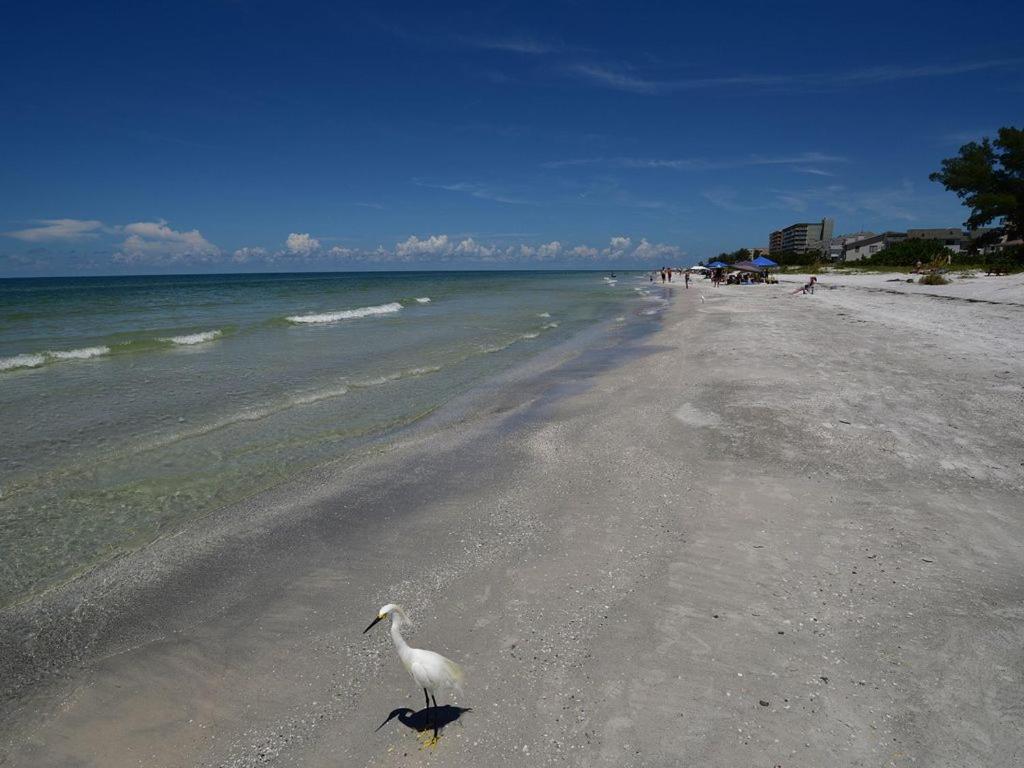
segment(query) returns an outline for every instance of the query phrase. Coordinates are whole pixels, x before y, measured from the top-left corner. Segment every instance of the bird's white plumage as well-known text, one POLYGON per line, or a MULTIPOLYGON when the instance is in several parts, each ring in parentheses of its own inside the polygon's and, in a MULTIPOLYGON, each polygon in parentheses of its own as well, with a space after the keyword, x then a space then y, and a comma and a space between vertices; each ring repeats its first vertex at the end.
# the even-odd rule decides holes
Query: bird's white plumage
POLYGON ((419 687, 427 689, 432 695, 445 690, 460 690, 464 674, 461 668, 453 661, 435 652, 423 649, 412 648, 406 642, 401 633, 402 626, 412 624, 402 607, 392 604, 388 604, 380 609, 379 616, 390 616, 391 620, 390 634, 402 664, 419 687))

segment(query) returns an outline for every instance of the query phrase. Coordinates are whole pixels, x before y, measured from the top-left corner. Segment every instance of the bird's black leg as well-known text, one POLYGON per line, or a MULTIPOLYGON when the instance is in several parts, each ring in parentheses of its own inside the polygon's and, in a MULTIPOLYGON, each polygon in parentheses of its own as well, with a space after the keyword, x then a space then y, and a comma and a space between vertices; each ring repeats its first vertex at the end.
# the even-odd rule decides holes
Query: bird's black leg
POLYGON ((430 701, 427 689, 425 688, 424 687, 425 705, 425 709, 429 709, 430 705, 430 701))
POLYGON ((438 709, 436 700, 436 696, 432 695, 434 706, 433 713, 433 735, 436 742, 438 735, 438 724, 437 720, 438 716, 438 709))

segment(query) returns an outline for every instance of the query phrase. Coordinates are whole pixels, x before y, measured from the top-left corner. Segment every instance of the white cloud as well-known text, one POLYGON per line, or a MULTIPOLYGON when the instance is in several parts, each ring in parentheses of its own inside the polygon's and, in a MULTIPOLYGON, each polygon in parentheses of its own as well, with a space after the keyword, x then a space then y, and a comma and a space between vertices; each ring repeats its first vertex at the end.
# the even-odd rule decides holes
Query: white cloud
POLYGON ((609 249, 613 251, 623 251, 629 248, 631 244, 631 238, 624 236, 613 236, 610 240, 609 245, 609 249))
POLYGON ((552 259, 558 256, 562 251, 562 244, 558 241, 552 241, 538 247, 537 254, 540 259, 552 259))
POLYGON ((327 251, 327 255, 332 257, 339 258, 349 257, 354 255, 356 251, 340 246, 333 246, 327 251))
POLYGON ((579 258, 593 259, 599 255, 599 251, 595 248, 587 246, 580 245, 573 248, 568 252, 573 256, 579 258))
POLYGON ((34 221, 38 226, 5 233, 7 236, 28 242, 62 241, 93 237, 97 235, 103 226, 102 222, 95 220, 61 219, 42 219, 34 221))
POLYGON ((243 247, 233 251, 232 260, 239 263, 266 259, 267 255, 267 251, 263 248, 259 247, 243 247))
POLYGON ((319 250, 321 246, 320 241, 312 237, 307 233, 290 233, 286 240, 285 245, 287 252, 294 255, 307 256, 319 250))
POLYGON ((497 251, 496 247, 479 243, 470 237, 460 241, 454 249, 454 253, 463 256, 474 256, 480 258, 489 259, 493 257, 497 251))
POLYGON ((685 254, 679 247, 660 243, 651 243, 643 238, 633 251, 632 257, 636 260, 642 261, 657 260, 669 260, 679 258, 685 254))
POLYGON ((119 228, 127 236, 121 244, 120 249, 113 257, 114 261, 128 264, 135 263, 171 263, 211 261, 221 255, 220 248, 206 240, 198 230, 180 231, 171 229, 164 219, 154 222, 135 222, 119 228))
POLYGON ((413 235, 406 240, 396 245, 395 251, 398 256, 405 258, 420 256, 438 256, 448 254, 453 247, 448 235, 432 235, 422 240, 413 235))

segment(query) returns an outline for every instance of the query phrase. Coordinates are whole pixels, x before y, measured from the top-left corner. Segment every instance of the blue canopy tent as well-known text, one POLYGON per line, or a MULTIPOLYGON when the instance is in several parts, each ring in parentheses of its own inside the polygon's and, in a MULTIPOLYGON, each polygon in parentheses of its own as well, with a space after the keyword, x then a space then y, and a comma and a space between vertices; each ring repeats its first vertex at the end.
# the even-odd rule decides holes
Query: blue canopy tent
POLYGON ((775 262, 763 256, 759 256, 752 260, 752 263, 757 266, 764 268, 772 268, 780 266, 775 262))
POLYGON ((709 268, 714 269, 721 269, 728 268, 729 265, 720 261, 715 261, 705 265, 709 268))

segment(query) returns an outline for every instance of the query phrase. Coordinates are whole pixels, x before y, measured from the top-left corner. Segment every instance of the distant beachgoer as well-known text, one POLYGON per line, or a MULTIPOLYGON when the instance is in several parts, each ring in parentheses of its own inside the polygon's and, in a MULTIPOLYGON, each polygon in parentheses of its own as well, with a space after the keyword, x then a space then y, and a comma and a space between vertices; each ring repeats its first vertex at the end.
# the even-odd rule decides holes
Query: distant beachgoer
POLYGON ((661 280, 662 283, 666 282, 666 276, 665 271, 663 268, 660 272, 660 276, 661 280))
POLYGON ((654 275, 653 270, 649 275, 649 282, 653 282, 654 278, 654 275))
POLYGON ((684 275, 684 280, 685 288, 688 289, 690 281, 690 276, 689 272, 685 272, 684 275))
POLYGON ((807 293, 814 294, 814 290, 817 280, 816 276, 811 275, 809 282, 803 285, 792 292, 794 295, 798 293, 807 294, 807 293))
POLYGON ((672 269, 668 267, 667 272, 667 276, 668 282, 672 282, 672 269))

